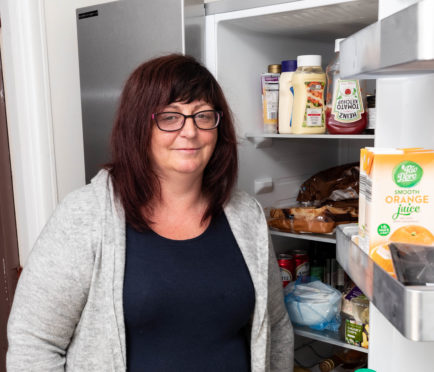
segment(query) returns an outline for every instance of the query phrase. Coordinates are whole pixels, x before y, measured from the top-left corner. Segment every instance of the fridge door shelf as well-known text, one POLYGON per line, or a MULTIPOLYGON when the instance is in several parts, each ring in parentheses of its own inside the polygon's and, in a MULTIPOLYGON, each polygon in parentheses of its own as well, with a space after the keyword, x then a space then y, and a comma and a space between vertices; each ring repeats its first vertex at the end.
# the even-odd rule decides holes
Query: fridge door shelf
POLYGON ((346 343, 339 334, 339 333, 327 330, 319 331, 314 330, 309 328, 309 327, 293 325, 294 330, 294 334, 311 339, 330 344, 339 346, 344 348, 356 350, 364 353, 368 353, 368 349, 346 343))
POLYGON ((431 19, 434 12, 434 2, 430 0, 422 0, 357 32, 343 41, 340 45, 341 73, 342 77, 375 78, 434 73, 434 24, 431 19))
POLYGON ((388 274, 381 268, 359 247, 352 240, 352 236, 356 235, 358 230, 357 224, 338 226, 336 236, 337 240, 336 251, 336 256, 339 263, 353 280, 378 309, 403 336, 413 341, 434 341, 434 300, 434 287, 426 286, 405 286, 388 274))

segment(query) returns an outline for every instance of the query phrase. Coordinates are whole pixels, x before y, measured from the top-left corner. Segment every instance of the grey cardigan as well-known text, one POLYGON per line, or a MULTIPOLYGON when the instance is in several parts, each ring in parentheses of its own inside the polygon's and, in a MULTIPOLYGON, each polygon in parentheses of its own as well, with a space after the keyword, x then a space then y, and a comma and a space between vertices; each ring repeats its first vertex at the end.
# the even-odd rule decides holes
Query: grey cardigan
MULTIPOLYGON (((122 299, 125 253, 125 221, 122 207, 115 200, 110 179, 106 171, 101 171, 90 184, 70 194, 61 202, 38 238, 19 281, 8 325, 9 350, 7 354, 7 372, 54 371, 93 372, 126 371, 126 346, 122 299)), ((252 372, 293 372, 293 330, 284 306, 279 270, 275 258, 262 209, 257 201, 245 193, 236 192, 225 208, 225 213, 250 272, 255 289, 255 304, 250 338, 252 372)))

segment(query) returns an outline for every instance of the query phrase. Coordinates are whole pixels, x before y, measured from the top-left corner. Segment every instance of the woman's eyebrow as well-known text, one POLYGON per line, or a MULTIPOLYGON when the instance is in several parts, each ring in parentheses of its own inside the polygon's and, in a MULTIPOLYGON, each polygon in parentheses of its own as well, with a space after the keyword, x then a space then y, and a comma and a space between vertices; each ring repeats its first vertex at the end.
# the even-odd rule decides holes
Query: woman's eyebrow
MULTIPOLYGON (((182 104, 173 103, 166 106, 165 106, 163 110, 180 110, 182 106, 182 104)), ((206 109, 212 109, 213 106, 211 104, 204 102, 202 103, 200 103, 194 106, 192 110, 195 111, 201 108, 208 106, 209 108, 206 109)))

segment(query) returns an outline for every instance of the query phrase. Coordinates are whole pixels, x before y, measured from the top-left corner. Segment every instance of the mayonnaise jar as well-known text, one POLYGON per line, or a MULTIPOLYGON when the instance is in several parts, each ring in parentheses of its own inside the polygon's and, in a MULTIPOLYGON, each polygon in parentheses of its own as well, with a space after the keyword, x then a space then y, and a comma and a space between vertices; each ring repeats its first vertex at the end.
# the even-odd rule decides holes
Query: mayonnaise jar
POLYGON ((325 133, 326 129, 325 122, 324 97, 324 91, 326 80, 326 76, 321 67, 321 55, 303 55, 297 57, 297 63, 298 67, 292 78, 294 90, 293 120, 292 125, 292 133, 297 134, 318 134, 325 133))

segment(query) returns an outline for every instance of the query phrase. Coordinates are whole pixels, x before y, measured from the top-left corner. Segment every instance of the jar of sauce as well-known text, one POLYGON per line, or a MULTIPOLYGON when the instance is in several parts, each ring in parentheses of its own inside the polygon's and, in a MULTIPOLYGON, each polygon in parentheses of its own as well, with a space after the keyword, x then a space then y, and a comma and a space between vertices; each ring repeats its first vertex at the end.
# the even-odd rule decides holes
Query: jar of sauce
POLYGON ((297 134, 320 134, 325 132, 324 88, 325 88, 326 77, 321 65, 321 55, 304 55, 297 57, 297 63, 298 67, 292 78, 294 90, 293 116, 292 123, 292 133, 297 134))

